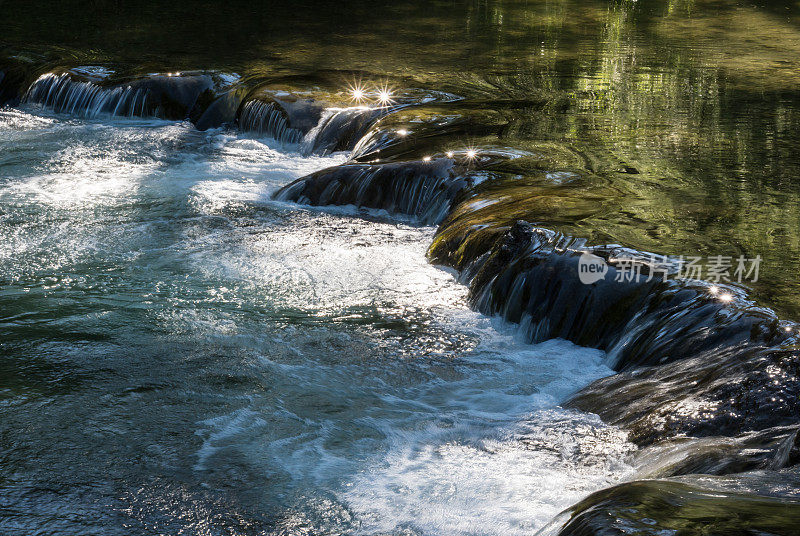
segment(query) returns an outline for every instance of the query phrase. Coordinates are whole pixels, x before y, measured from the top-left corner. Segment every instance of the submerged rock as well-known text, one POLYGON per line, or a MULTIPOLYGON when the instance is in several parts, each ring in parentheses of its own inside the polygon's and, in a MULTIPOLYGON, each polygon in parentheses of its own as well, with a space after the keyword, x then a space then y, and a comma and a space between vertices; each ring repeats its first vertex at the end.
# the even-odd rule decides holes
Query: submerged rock
POLYGON ((195 106, 190 114, 190 118, 198 130, 204 130, 234 123, 238 109, 242 100, 241 90, 234 88, 221 92, 206 93, 207 99, 203 106, 195 106))
POLYGON ((598 414, 606 421, 629 429, 631 439, 640 444, 648 444, 667 437, 686 436, 700 437, 721 435, 734 436, 775 426, 797 425, 800 412, 800 351, 790 348, 771 348, 742 344, 736 347, 703 351, 682 360, 659 367, 639 369, 600 380, 583 389, 568 404, 598 414))
POLYGON ((21 82, 13 79, 14 75, 6 69, 0 68, 0 106, 3 106, 7 104, 15 104, 19 97, 21 82))
POLYGON ((729 475, 757 470, 777 470, 796 465, 800 460, 800 425, 774 427, 755 432, 748 432, 735 437, 715 436, 698 438, 686 437, 663 441, 641 450, 635 455, 633 463, 640 478, 660 478, 694 474, 719 475, 729 475))
POLYGON ((541 533, 563 536, 606 536, 670 534, 749 535, 770 535, 795 536, 800 525, 800 498, 798 492, 800 481, 796 473, 753 473, 731 480, 694 477, 670 480, 635 481, 623 484, 594 493, 576 505, 541 533))
POLYGON ((134 81, 128 86, 133 90, 146 92, 149 99, 153 101, 151 115, 171 119, 187 119, 196 121, 215 99, 215 93, 216 85, 211 75, 199 73, 176 75, 156 75, 143 79, 134 81))

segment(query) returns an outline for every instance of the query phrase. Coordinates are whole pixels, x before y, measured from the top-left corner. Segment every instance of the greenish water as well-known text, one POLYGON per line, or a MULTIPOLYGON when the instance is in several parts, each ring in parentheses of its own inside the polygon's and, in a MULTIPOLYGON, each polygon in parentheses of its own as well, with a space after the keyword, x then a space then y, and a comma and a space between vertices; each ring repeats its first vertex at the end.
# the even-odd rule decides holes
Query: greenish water
MULTIPOLYGON (((355 79, 404 87, 422 86, 449 90, 468 97, 462 113, 491 114, 492 134, 475 139, 468 134, 451 141, 525 148, 541 154, 548 168, 574 168, 608 185, 612 192, 582 213, 579 222, 537 213, 537 219, 577 234, 666 254, 763 257, 761 284, 754 284, 759 301, 795 319, 800 311, 800 289, 796 275, 800 266, 797 138, 800 104, 800 9, 797 4, 712 1, 659 2, 519 1, 397 3, 393 2, 349 2, 345 5, 309 2, 267 5, 248 2, 173 4, 94 1, 90 3, 51 2, 34 9, 20 2, 3 2, 2 40, 13 49, 53 54, 55 64, 120 63, 140 72, 209 68, 240 72, 248 79, 291 80, 294 87, 321 85, 335 91, 355 79), (555 100, 559 105, 543 110, 523 104, 541 99, 555 100), (637 175, 614 173, 627 165, 639 171, 637 175)), ((486 116, 471 119, 483 125, 486 116)))
MULTIPOLYGON (((519 342, 508 327, 468 311, 464 290, 449 274, 424 263, 435 230, 395 221, 381 213, 355 219, 349 211, 309 211, 271 201, 270 194, 297 177, 345 161, 347 154, 308 157, 272 141, 222 129, 200 132, 187 123, 115 118, 84 120, 25 105, 0 111, 0 503, 0 534, 113 534, 529 534, 590 492, 633 477, 624 434, 594 417, 557 406, 568 394, 609 373, 601 352, 553 340, 533 347, 519 342)), ((240 74, 247 83, 265 82, 342 99, 351 83, 445 90, 465 98, 457 102, 416 107, 388 117, 385 125, 419 130, 387 157, 414 157, 452 148, 513 149, 526 155, 497 167, 505 177, 486 188, 463 224, 499 226, 520 218, 600 243, 613 242, 659 254, 762 256, 761 279, 751 285, 756 300, 795 320, 800 314, 800 4, 630 1, 322 2, 95 2, 0 2, 0 45, 3 51, 57 67, 107 64, 131 74, 205 68, 240 74), (459 117, 452 129, 429 128, 443 113, 459 117)))

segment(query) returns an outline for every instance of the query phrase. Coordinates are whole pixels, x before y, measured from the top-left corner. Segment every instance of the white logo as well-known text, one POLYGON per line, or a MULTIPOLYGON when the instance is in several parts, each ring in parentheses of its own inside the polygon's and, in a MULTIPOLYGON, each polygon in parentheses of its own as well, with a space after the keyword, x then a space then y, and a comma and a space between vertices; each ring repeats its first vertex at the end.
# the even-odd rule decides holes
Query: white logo
POLYGON ((580 257, 578 267, 580 281, 584 284, 591 284, 605 278, 605 277, 608 272, 608 266, 605 261, 601 258, 585 251, 580 257))

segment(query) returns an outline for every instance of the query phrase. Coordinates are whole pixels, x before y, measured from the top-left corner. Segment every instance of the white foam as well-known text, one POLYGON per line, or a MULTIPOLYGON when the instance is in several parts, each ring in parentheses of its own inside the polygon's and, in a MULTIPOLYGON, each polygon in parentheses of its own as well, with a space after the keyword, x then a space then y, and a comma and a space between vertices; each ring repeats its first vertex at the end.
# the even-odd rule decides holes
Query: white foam
POLYGON ((270 191, 301 175, 343 161, 343 155, 320 158, 304 158, 297 154, 283 154, 268 143, 240 138, 222 130, 199 132, 190 124, 152 119, 67 120, 47 111, 32 112, 27 109, 2 109, 0 113, 0 162, 5 173, 0 174, 0 202, 14 211, 28 211, 34 214, 22 223, 5 228, 0 217, 0 233, 5 245, 0 251, 0 258, 10 260, 4 268, 15 278, 38 267, 51 271, 63 270, 95 253, 137 255, 141 246, 135 245, 136 253, 122 251, 130 237, 147 236, 156 221, 137 223, 149 203, 173 207, 164 213, 164 217, 179 217, 185 203, 206 215, 235 204, 267 199, 270 191))
POLYGON ((349 484, 353 488, 343 496, 361 522, 360 534, 393 533, 404 528, 410 528, 423 534, 532 534, 547 524, 553 517, 591 492, 618 482, 624 467, 618 460, 625 453, 623 440, 597 422, 575 416, 573 421, 558 414, 554 416, 540 413, 529 416, 535 422, 534 439, 538 444, 527 448, 525 435, 515 437, 509 430, 508 436, 467 439, 471 431, 458 428, 449 432, 430 431, 397 442, 381 464, 366 471, 349 484), (574 451, 596 456, 599 460, 593 465, 572 455, 574 451), (600 449, 604 444, 612 444, 612 449, 600 449), (552 417, 560 417, 554 422, 547 422, 552 417))
POLYGON ((424 534, 531 534, 542 527, 559 512, 595 490, 611 485, 632 474, 632 469, 623 461, 632 448, 622 431, 606 426, 597 417, 560 409, 556 405, 561 398, 591 380, 611 372, 602 365, 602 352, 577 347, 564 341, 549 341, 540 345, 523 347, 501 334, 485 338, 474 354, 461 358, 481 369, 457 382, 429 386, 415 394, 414 403, 428 407, 431 422, 420 429, 401 431, 388 423, 384 431, 390 440, 386 452, 346 484, 347 490, 342 495, 361 523, 361 534, 392 533, 405 529, 424 534))
MULTIPOLYGON (((387 379, 339 363, 331 364, 295 359, 286 363, 264 360, 265 373, 270 379, 270 396, 264 400, 254 399, 230 415, 201 423, 200 435, 207 439, 197 456, 203 469, 226 467, 226 458, 276 471, 294 483, 289 488, 305 494, 297 528, 286 519, 287 529, 338 530, 363 534, 530 534, 545 526, 553 517, 588 494, 631 477, 634 470, 625 462, 633 447, 620 430, 604 425, 597 417, 559 408, 557 403, 584 383, 611 373, 603 364, 604 353, 557 340, 529 346, 518 341, 514 329, 468 311, 453 309, 436 320, 479 339, 474 349, 451 359, 411 362, 401 370, 406 377, 387 379), (334 490, 336 502, 314 500, 320 490, 334 490), (334 518, 346 518, 337 528, 327 525, 334 518), (290 393, 296 388, 308 394, 301 397, 290 393), (375 396, 380 402, 364 402, 375 396)), ((379 366, 391 369, 389 362, 379 366)))
POLYGON ((7 135, 11 135, 15 132, 30 130, 37 130, 49 127, 55 121, 50 118, 33 115, 14 108, 6 107, 0 109, 0 131, 7 135))

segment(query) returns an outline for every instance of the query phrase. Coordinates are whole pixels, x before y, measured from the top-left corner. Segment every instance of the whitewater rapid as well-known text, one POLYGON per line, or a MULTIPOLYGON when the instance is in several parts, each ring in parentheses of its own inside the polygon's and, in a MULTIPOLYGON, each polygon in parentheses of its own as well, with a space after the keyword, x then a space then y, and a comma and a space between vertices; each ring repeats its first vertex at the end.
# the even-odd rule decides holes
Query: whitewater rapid
POLYGON ((585 495, 631 477, 625 434, 594 416, 558 407, 568 394, 611 372, 601 352, 556 339, 533 346, 520 341, 512 327, 468 310, 465 287, 424 259, 435 229, 392 219, 388 214, 345 209, 313 210, 270 200, 270 194, 300 176, 346 161, 348 155, 304 156, 296 146, 221 129, 198 132, 190 123, 116 118, 75 119, 30 107, 0 110, 0 271, 8 313, 3 320, 13 358, 52 368, 56 385, 79 377, 60 394, 13 391, 0 413, 5 422, 36 420, 21 443, 41 453, 46 470, 20 467, 16 477, 0 486, 7 497, 33 496, 54 482, 68 482, 75 490, 28 504, 35 514, 59 520, 61 530, 85 530, 55 515, 78 507, 99 519, 122 516, 131 526, 210 535, 221 527, 244 534, 242 527, 262 527, 266 533, 451 534, 531 534, 585 495))

